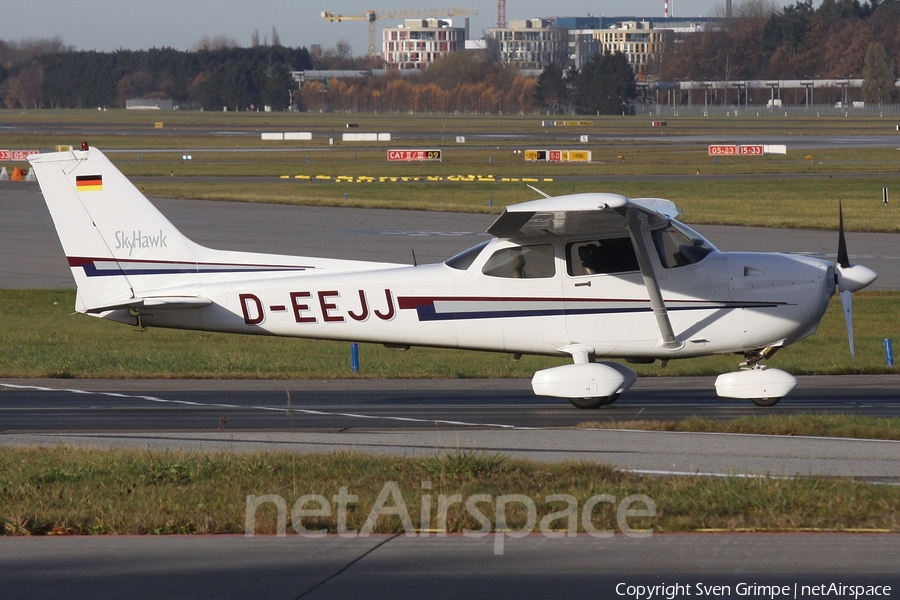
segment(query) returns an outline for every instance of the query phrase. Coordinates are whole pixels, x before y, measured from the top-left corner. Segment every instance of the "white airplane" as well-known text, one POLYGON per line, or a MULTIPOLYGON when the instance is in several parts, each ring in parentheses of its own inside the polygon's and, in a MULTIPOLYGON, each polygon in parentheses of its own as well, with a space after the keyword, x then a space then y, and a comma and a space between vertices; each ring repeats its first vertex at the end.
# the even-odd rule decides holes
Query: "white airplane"
POLYGON ((633 371, 609 358, 644 363, 719 354, 739 354, 745 358, 739 370, 719 376, 715 385, 719 396, 748 399, 761 406, 772 406, 795 387, 796 379, 787 372, 761 365, 775 352, 814 333, 836 289, 842 295, 853 354, 851 293, 872 284, 877 275, 865 266, 849 264, 841 220, 837 263, 787 254, 720 252, 699 234, 676 220, 679 210, 667 199, 631 199, 610 193, 584 193, 536 200, 507 207, 487 231, 495 237, 438 264, 411 265, 214 250, 198 245, 180 233, 100 151, 83 144, 81 150, 29 156, 77 285, 76 311, 132 325, 377 343, 392 347, 424 346, 571 357, 574 363, 538 371, 531 381, 535 394, 567 398, 578 408, 595 408, 612 403, 637 380, 633 371))

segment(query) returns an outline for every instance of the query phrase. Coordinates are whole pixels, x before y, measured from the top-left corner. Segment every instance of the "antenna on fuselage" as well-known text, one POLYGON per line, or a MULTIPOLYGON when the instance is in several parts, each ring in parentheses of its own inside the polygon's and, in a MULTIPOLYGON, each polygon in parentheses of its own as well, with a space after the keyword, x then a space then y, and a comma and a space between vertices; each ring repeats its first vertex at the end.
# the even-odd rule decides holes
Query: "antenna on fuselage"
POLYGON ((416 256, 415 251, 413 248, 411 251, 412 252, 413 264, 414 267, 417 267, 417 260, 416 256))

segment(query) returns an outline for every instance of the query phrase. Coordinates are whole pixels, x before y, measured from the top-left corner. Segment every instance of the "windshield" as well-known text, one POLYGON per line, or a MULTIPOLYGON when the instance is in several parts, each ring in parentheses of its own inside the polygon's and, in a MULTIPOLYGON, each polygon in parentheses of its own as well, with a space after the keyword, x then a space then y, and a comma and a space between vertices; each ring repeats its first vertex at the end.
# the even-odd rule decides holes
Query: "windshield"
POLYGON ((455 269, 462 270, 467 270, 484 248, 491 240, 487 240, 473 247, 469 248, 458 254, 446 260, 444 264, 455 269))
POLYGON ((699 262, 715 249, 711 244, 691 229, 674 221, 670 220, 665 227, 652 231, 652 237, 662 265, 666 268, 673 268, 685 266, 699 262))

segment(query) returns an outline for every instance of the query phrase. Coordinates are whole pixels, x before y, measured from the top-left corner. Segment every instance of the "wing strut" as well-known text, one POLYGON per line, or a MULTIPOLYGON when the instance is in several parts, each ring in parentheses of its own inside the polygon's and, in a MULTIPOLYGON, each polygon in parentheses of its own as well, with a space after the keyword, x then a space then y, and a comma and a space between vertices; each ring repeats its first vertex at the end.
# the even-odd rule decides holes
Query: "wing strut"
POLYGON ((659 346, 665 350, 674 351, 681 349, 684 345, 684 341, 678 341, 671 324, 663 298, 660 290, 647 245, 649 229, 647 222, 647 215, 631 206, 628 206, 627 213, 628 230, 636 250, 637 257, 646 288, 648 292, 652 309, 657 321, 661 336, 659 346))

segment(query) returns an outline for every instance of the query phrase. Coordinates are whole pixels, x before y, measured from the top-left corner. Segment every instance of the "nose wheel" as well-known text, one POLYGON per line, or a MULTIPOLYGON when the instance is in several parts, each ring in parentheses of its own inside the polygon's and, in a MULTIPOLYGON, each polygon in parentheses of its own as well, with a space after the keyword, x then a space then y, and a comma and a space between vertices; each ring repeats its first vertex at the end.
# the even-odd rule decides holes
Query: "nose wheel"
POLYGON ((752 398, 751 400, 756 406, 763 407, 770 407, 775 405, 779 402, 781 398, 775 397, 770 398, 752 398))
POLYGON ((751 400, 756 405, 762 407, 772 407, 783 397, 792 391, 796 384, 796 379, 788 372, 757 364, 751 367, 734 372, 722 374, 717 379, 715 385, 717 394, 721 397, 751 400))
POLYGON ((616 392, 615 394, 605 397, 581 398, 571 398, 569 399, 572 405, 580 409, 596 409, 613 403, 618 399, 621 394, 616 392))

